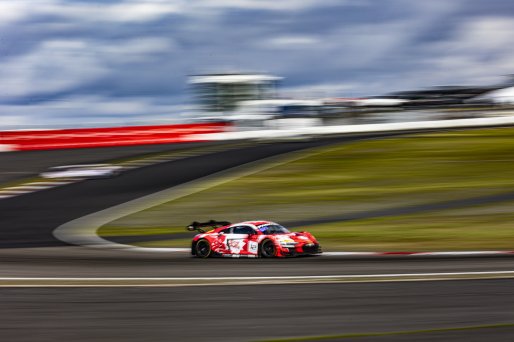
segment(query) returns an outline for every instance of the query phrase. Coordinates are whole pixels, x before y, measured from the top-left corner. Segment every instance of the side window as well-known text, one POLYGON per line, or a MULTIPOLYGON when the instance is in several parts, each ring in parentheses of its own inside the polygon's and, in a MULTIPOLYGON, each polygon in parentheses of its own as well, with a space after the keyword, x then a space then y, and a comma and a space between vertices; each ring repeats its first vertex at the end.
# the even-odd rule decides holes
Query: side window
POLYGON ((248 226, 237 226, 233 228, 233 234, 251 234, 255 233, 255 230, 252 228, 248 226))
POLYGON ((232 233, 232 229, 234 228, 230 227, 225 229, 219 232, 223 234, 228 234, 232 233))

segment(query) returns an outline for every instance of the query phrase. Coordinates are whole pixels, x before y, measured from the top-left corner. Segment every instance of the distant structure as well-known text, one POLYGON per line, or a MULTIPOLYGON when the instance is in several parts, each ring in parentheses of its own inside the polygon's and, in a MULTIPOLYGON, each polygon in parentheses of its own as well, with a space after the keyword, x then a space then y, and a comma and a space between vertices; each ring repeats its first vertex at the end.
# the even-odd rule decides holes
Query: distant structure
POLYGON ((276 98, 277 87, 278 83, 282 78, 276 76, 264 74, 227 73, 225 74, 214 74, 194 75, 189 77, 189 83, 192 89, 196 103, 204 112, 217 113, 225 113, 233 111, 237 106, 237 102, 255 100, 264 100, 276 98))
POLYGON ((408 106, 434 106, 459 105, 473 103, 494 103, 503 104, 512 103, 512 94, 506 90, 514 88, 514 74, 506 75, 507 79, 506 81, 498 84, 486 86, 438 86, 423 90, 415 90, 392 93, 381 97, 381 98, 398 99, 402 99, 408 101, 404 104, 408 106))

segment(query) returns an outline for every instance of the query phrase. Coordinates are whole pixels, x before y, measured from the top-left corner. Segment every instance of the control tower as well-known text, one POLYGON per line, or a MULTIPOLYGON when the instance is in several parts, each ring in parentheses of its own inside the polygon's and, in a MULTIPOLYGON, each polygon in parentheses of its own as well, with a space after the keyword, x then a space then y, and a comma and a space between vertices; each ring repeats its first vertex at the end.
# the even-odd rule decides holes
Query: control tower
POLYGON ((194 75, 189 78, 189 83, 193 92, 196 104, 198 104, 202 111, 207 112, 225 113, 232 111, 236 108, 238 102, 252 100, 264 100, 276 98, 277 84, 283 78, 271 75, 261 74, 227 73, 225 74, 214 74, 194 75))

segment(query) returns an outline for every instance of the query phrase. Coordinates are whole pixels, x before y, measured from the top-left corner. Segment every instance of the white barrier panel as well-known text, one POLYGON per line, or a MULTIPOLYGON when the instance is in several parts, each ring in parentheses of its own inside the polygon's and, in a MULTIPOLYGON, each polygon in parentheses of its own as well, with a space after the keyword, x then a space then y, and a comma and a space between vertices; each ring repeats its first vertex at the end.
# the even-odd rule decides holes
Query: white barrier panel
POLYGON ((283 138, 303 136, 329 135, 332 134, 351 134, 362 133, 408 131, 413 130, 423 130, 442 129, 459 128, 484 127, 508 125, 514 125, 514 116, 507 116, 503 117, 483 118, 445 120, 389 123, 331 126, 319 126, 289 129, 275 129, 244 131, 240 131, 195 135, 190 136, 191 139, 216 140, 264 139, 283 138))

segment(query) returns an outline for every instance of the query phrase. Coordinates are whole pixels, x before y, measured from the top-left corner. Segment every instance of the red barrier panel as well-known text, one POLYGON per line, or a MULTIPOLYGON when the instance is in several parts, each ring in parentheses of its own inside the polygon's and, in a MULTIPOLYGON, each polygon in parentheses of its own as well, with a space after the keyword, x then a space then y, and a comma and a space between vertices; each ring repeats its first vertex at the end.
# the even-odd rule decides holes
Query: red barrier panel
POLYGON ((0 144, 12 150, 20 151, 35 150, 64 149, 136 145, 173 143, 197 141, 193 136, 197 134, 203 134, 216 133, 225 131, 228 125, 225 123, 197 123, 193 124, 166 125, 152 126, 135 126, 117 127, 70 129, 42 130, 18 131, 0 131, 0 144))

